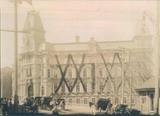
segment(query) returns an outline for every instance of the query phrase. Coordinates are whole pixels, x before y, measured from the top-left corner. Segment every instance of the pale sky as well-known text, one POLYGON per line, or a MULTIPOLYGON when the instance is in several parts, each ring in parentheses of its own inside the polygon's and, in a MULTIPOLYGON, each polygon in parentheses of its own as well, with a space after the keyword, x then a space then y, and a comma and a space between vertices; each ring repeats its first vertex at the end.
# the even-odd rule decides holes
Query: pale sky
MULTIPOLYGON (((56 43, 61 42, 75 42, 75 36, 80 36, 80 41, 89 41, 90 38, 93 37, 98 41, 116 41, 131 40, 135 34, 137 26, 137 23, 142 17, 143 12, 146 11, 148 15, 152 17, 153 21, 155 20, 156 8, 156 0, 33 0, 33 7, 32 7, 24 1, 23 4, 19 4, 18 7, 19 30, 22 30, 27 11, 28 11, 34 8, 36 10, 40 13, 46 33, 46 40, 50 42, 56 43)), ((2 32, 1 35, 1 59, 2 67, 9 66, 13 65, 13 45, 14 33, 2 32)), ((13 12, 14 14, 13 5, 12 0, 0 0, 0 6, 2 15, 1 28, 4 29, 14 29, 14 21, 13 16, 14 18, 13 12)), ((23 39, 22 38, 22 34, 19 34, 19 40, 23 39)))

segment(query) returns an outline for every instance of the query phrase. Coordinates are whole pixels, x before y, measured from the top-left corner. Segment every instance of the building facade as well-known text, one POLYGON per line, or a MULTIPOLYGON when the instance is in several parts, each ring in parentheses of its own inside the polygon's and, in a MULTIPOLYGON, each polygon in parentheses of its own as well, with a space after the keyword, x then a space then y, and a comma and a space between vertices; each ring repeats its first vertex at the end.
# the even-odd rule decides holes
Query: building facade
MULTIPOLYGON (((45 40, 45 32, 39 13, 35 11, 30 11, 27 16, 25 23, 24 30, 28 32, 27 34, 24 34, 22 51, 19 55, 18 64, 19 62, 18 93, 19 99, 22 100, 28 97, 35 96, 44 96, 57 95, 61 97, 66 99, 66 104, 71 104, 88 105, 89 102, 96 102, 100 98, 110 98, 115 105, 122 102, 130 105, 130 106, 138 108, 139 106, 139 96, 135 90, 135 89, 145 81, 152 77, 151 68, 152 63, 151 59, 152 53, 152 37, 146 30, 145 25, 142 19, 142 23, 140 25, 139 33, 135 34, 134 39, 127 41, 104 41, 100 42, 92 38, 87 42, 80 42, 78 36, 76 37, 76 41, 71 43, 50 43, 45 40)), ((13 82, 13 90, 15 86, 13 82)), ((14 96, 14 90, 13 93, 14 96)))

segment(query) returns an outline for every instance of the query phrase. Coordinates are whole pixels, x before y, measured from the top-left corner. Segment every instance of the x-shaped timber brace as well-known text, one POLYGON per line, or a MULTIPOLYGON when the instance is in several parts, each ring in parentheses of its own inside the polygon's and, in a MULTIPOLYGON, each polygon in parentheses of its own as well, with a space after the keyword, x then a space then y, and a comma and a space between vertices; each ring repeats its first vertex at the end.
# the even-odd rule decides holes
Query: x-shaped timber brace
MULTIPOLYGON (((62 65, 60 63, 59 59, 57 55, 55 55, 56 60, 58 65, 57 65, 59 69, 61 74, 61 78, 58 86, 55 91, 55 93, 59 93, 58 92, 63 83, 65 83, 66 86, 70 94, 71 93, 72 93, 75 87, 78 82, 78 79, 82 85, 84 92, 88 92, 87 91, 86 87, 81 77, 81 75, 80 75, 82 70, 85 65, 84 63, 85 57, 87 55, 83 54, 81 64, 79 65, 79 69, 78 67, 74 60, 72 55, 68 55, 66 65, 64 68, 64 70, 62 70, 62 65), (66 77, 65 79, 67 71, 70 64, 70 62, 71 60, 76 71, 76 77, 72 86, 70 86, 67 82, 66 77)), ((119 53, 114 53, 114 55, 111 65, 110 63, 106 63, 106 61, 103 54, 101 53, 100 55, 103 61, 105 68, 107 72, 106 72, 108 75, 104 84, 102 88, 102 92, 103 92, 107 83, 107 82, 109 78, 111 82, 113 87, 114 91, 117 92, 117 89, 121 86, 122 82, 122 80, 119 84, 117 88, 116 85, 111 74, 111 71, 115 63, 115 61, 116 57, 117 57, 121 65, 122 65, 122 63, 121 59, 119 55, 119 53), (112 66, 111 67, 109 70, 108 65, 112 66)))
POLYGON ((86 87, 80 75, 81 72, 84 65, 85 55, 86 54, 83 54, 81 63, 79 67, 79 69, 77 66, 74 60, 72 55, 68 55, 66 66, 65 67, 63 72, 62 67, 62 65, 60 64, 58 56, 56 54, 55 57, 58 65, 59 71, 60 69, 61 77, 60 82, 58 86, 55 91, 55 93, 59 93, 58 92, 63 83, 64 82, 70 94, 71 92, 72 94, 73 90, 78 82, 79 79, 80 81, 80 82, 82 85, 84 91, 87 92, 86 87), (76 71, 76 78, 72 86, 71 85, 71 89, 67 82, 66 78, 64 77, 66 77, 66 73, 70 64, 70 60, 71 60, 76 71))
POLYGON ((65 78, 67 70, 69 66, 69 61, 70 57, 68 54, 67 63, 65 67, 63 72, 62 67, 60 63, 57 55, 55 55, 55 56, 58 66, 59 69, 61 74, 61 79, 59 84, 55 91, 55 93, 59 93, 58 92, 63 83, 64 82, 69 92, 70 92, 70 89, 68 84, 65 78))
POLYGON ((119 55, 119 53, 114 53, 114 57, 111 64, 110 63, 106 63, 106 61, 103 54, 101 53, 100 55, 102 59, 106 70, 108 75, 104 84, 102 88, 102 92, 103 92, 107 83, 107 82, 109 78, 111 82, 114 90, 115 91, 117 92, 117 89, 121 86, 122 82, 121 80, 120 84, 118 86, 117 88, 116 85, 114 81, 113 82, 113 78, 111 74, 111 71, 115 63, 115 58, 117 57, 121 65, 122 65, 122 63, 121 59, 119 55), (109 70, 108 65, 112 66, 111 67, 109 70))
POLYGON ((80 75, 82 69, 84 65, 85 55, 86 54, 83 54, 81 63, 79 69, 77 66, 75 63, 75 62, 72 55, 71 54, 71 59, 75 68, 76 72, 76 76, 77 78, 75 80, 70 92, 74 92, 73 91, 78 81, 79 78, 80 82, 82 85, 84 91, 87 92, 86 87, 80 75))

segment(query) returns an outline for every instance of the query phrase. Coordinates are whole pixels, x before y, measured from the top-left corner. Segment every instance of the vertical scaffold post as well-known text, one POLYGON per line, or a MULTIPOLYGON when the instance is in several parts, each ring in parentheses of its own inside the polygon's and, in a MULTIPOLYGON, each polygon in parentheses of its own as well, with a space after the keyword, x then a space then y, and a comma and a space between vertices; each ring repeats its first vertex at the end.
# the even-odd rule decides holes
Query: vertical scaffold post
POLYGON ((154 38, 154 42, 152 43, 154 43, 153 48, 153 59, 154 65, 153 72, 155 80, 155 109, 156 115, 159 115, 159 92, 160 94, 159 89, 159 75, 160 77, 159 72, 159 53, 160 55, 159 50, 160 52, 159 48, 159 44, 160 40, 159 41, 160 37, 160 21, 159 23, 160 19, 160 1, 158 0, 157 1, 157 16, 156 20, 157 18, 156 23, 156 34, 154 38))
POLYGON ((124 69, 124 48, 122 48, 121 59, 121 72, 122 86, 122 99, 121 103, 124 104, 124 92, 125 82, 124 69))

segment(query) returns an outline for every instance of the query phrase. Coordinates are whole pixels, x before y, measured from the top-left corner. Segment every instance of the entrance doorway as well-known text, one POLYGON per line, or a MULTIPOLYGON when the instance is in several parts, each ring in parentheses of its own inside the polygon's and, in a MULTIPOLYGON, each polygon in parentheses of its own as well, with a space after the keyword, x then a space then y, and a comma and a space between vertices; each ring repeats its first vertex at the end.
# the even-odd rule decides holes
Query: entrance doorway
POLYGON ((32 97, 33 95, 33 85, 30 85, 28 88, 28 97, 32 97))
POLYGON ((27 89, 28 95, 26 96, 31 97, 34 95, 33 90, 33 84, 32 80, 28 80, 27 83, 27 89))

